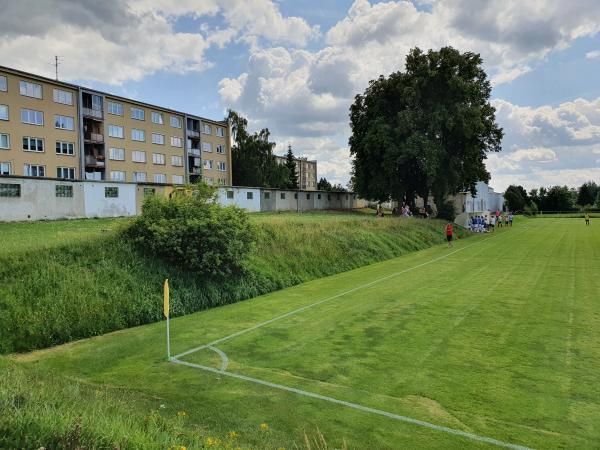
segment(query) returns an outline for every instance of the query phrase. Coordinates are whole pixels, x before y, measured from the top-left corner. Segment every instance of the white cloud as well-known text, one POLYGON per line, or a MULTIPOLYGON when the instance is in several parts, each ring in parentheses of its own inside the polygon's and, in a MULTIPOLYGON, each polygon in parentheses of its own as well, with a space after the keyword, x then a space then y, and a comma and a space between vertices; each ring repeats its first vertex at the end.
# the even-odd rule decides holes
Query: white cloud
POLYGON ((213 64, 205 59, 205 51, 212 46, 222 48, 233 40, 280 42, 293 46, 303 46, 310 39, 318 35, 318 29, 311 27, 301 18, 283 16, 272 0, 255 0, 250 8, 244 0, 118 0, 65 2, 58 0, 46 0, 42 2, 24 0, 17 2, 7 2, 0 17, 0 49, 2 64, 48 76, 52 75, 51 60, 54 55, 61 55, 64 61, 60 71, 62 79, 96 81, 111 84, 121 84, 126 81, 137 80, 160 70, 176 73, 200 72, 213 64), (195 32, 177 32, 174 27, 176 19, 185 16, 196 18, 216 16, 221 17, 226 27, 210 29, 201 27, 195 32))
POLYGON ((600 51, 598 50, 594 51, 591 51, 586 53, 586 55, 585 55, 587 59, 596 59, 600 57, 600 51))
POLYGON ((509 154, 507 158, 513 161, 518 162, 526 160, 529 161, 536 161, 541 163, 545 163, 552 162, 557 160, 557 156, 555 152, 551 149, 542 147, 537 147, 538 148, 519 149, 509 154))

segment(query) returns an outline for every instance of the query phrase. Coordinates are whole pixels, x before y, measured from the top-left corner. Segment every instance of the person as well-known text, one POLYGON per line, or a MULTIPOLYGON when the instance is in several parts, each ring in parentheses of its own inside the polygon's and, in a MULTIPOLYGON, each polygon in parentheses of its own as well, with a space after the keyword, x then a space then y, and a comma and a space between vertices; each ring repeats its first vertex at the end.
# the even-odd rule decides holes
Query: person
POLYGON ((502 215, 501 215, 497 217, 497 225, 498 227, 502 227, 502 215))
POLYGON ((585 220, 586 226, 589 226, 590 222, 590 217, 589 213, 586 212, 585 216, 585 220))
POLYGON ((448 247, 452 247, 453 233, 453 225, 452 221, 449 221, 447 225, 445 230, 447 242, 448 242, 448 247))
POLYGON ((508 227, 508 214, 504 214, 504 226, 507 227, 508 227))
POLYGON ((489 230, 490 232, 494 232, 495 228, 496 219, 493 215, 490 217, 489 224, 489 230))
POLYGON ((512 227, 513 221, 513 216, 512 212, 509 212, 508 217, 510 227, 512 227))

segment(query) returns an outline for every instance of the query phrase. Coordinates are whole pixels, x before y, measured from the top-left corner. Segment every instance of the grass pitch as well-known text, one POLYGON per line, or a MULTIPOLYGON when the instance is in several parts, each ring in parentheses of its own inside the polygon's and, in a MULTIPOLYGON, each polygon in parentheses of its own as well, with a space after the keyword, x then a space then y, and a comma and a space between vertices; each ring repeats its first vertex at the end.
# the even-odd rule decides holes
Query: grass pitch
MULTIPOLYGON (((216 344, 227 355, 229 372, 349 402, 516 445, 539 448, 596 448, 600 440, 600 387, 596 380, 600 364, 600 276, 600 232, 595 222, 586 228, 582 220, 521 220, 513 228, 455 243, 453 250, 440 246, 238 303, 175 319, 171 323, 173 353, 181 353, 325 299, 329 300, 216 344)), ((224 436, 230 429, 248 437, 248 445, 261 446, 250 431, 267 422, 272 443, 291 449, 305 430, 320 430, 333 447, 345 440, 350 448, 480 448, 494 445, 261 385, 218 373, 165 362, 164 322, 119 332, 17 357, 24 362, 91 383, 127 387, 166 406, 165 414, 180 410, 187 411, 189 427, 201 426, 214 435, 224 436)), ((224 361, 215 351, 204 349, 179 357, 182 361, 219 369, 224 361)))

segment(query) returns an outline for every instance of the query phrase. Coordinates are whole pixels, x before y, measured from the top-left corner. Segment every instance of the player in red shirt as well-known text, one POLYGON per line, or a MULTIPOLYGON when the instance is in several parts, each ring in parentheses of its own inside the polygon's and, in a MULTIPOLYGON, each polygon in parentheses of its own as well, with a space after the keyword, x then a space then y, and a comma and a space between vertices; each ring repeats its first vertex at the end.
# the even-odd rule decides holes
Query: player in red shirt
POLYGON ((448 243, 448 247, 452 247, 453 233, 453 224, 452 222, 448 222, 448 223, 446 226, 445 233, 446 231, 446 238, 448 243))

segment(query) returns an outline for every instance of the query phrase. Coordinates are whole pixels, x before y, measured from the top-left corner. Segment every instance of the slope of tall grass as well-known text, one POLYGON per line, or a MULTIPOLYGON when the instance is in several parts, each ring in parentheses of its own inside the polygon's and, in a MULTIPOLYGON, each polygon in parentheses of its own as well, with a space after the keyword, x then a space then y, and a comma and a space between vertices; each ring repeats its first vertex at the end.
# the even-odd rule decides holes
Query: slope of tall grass
POLYGON ((172 297, 171 306, 173 315, 180 315, 249 298, 320 277, 326 276, 428 247, 443 242, 443 222, 432 220, 377 218, 360 214, 314 213, 310 214, 257 214, 252 217, 258 228, 258 239, 249 261, 249 269, 245 275, 218 280, 204 279, 190 272, 182 271, 158 259, 144 255, 122 237, 119 229, 128 222, 123 220, 91 220, 39 223, 0 224, 3 246, 0 250, 0 353, 21 352, 50 346, 119 329, 161 320, 162 283, 166 277, 170 280, 172 297))

